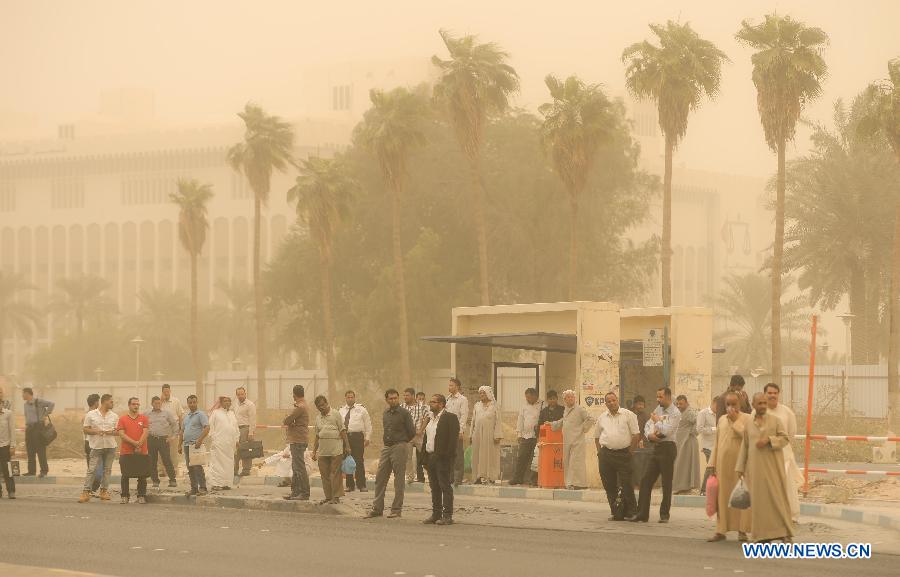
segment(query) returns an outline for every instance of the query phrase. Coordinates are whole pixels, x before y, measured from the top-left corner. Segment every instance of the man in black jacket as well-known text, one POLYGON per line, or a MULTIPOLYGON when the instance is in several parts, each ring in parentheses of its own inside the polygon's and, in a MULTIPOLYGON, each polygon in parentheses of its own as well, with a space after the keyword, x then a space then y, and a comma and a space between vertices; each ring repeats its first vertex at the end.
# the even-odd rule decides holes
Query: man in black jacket
POLYGON ((456 415, 445 410, 446 398, 440 394, 434 394, 428 404, 433 415, 425 429, 423 441, 423 450, 432 496, 432 515, 422 522, 426 524, 449 525, 453 524, 453 497, 452 474, 456 457, 456 448, 460 425, 456 415))

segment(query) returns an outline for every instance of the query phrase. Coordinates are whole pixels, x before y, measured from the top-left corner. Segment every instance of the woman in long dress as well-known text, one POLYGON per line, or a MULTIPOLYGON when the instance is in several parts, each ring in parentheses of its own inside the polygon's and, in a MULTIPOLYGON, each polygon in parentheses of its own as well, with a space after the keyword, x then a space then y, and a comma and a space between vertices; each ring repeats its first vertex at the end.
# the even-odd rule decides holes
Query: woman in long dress
POLYGON ((472 478, 476 484, 485 483, 493 483, 500 479, 500 442, 502 438, 502 426, 501 415, 498 405, 495 400, 491 387, 483 386, 479 388, 480 401, 475 404, 470 432, 472 451, 471 465, 472 471, 472 478))
POLYGON ((717 516, 716 533, 708 540, 712 542, 725 540, 728 531, 738 531, 739 541, 747 541, 751 528, 751 509, 740 510, 729 507, 730 496, 738 481, 738 475, 735 470, 746 428, 752 420, 751 416, 741 411, 739 398, 733 391, 725 394, 726 412, 718 421, 714 445, 709 461, 710 474, 716 476, 718 481, 717 516))
POLYGON ((240 433, 235 413, 231 409, 231 397, 220 397, 218 407, 211 412, 209 418, 210 457, 209 470, 209 478, 213 490, 230 489, 234 476, 234 456, 240 433))

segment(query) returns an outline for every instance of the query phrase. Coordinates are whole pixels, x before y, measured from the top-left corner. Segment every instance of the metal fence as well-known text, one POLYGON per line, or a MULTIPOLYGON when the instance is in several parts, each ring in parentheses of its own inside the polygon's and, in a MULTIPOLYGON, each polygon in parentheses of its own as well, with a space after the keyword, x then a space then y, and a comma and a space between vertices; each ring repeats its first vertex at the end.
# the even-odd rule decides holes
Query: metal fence
MULTIPOLYGON (((850 417, 881 419, 886 418, 888 405, 887 376, 887 365, 853 365, 849 367, 849 374, 846 374, 846 367, 842 365, 824 365, 815 367, 813 402, 813 412, 817 415, 844 415, 850 417)), ((780 381, 782 402, 789 404, 798 413, 806 414, 809 372, 809 366, 787 366, 783 368, 783 376, 780 381)), ((755 378, 744 375, 747 382, 745 389, 749 395, 762 391, 766 383, 771 381, 771 375, 765 375, 755 378)))

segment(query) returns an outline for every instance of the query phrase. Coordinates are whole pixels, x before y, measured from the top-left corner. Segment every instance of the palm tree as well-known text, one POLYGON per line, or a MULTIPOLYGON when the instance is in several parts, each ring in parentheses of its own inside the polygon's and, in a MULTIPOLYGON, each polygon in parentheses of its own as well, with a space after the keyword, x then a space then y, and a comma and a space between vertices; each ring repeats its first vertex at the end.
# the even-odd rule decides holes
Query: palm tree
POLYGON ((756 50, 751 59, 753 67, 752 79, 757 91, 757 105, 767 144, 777 155, 775 235, 772 263, 772 373, 777 378, 781 378, 781 334, 776 328, 780 325, 781 307, 780 299, 783 269, 785 190, 785 151, 787 142, 793 138, 803 105, 821 95, 821 83, 827 74, 827 66, 821 54, 828 42, 828 35, 820 28, 810 27, 790 16, 766 15, 763 22, 755 25, 745 20, 736 35, 739 41, 756 50))
POLYGON ((0 375, 5 375, 4 364, 5 359, 3 344, 8 335, 30 335, 34 324, 38 322, 40 314, 30 303, 16 300, 20 293, 37 289, 20 274, 11 274, 0 271, 0 375))
MULTIPOLYGON (((870 104, 870 112, 860 124, 860 131, 867 136, 883 135, 888 141, 899 163, 900 161, 900 58, 888 62, 889 80, 871 84, 866 91, 865 97, 870 104)), ((897 369, 900 358, 900 204, 896 204, 894 219, 893 248, 890 282, 890 303, 888 307, 890 331, 888 361, 889 423, 894 431, 900 429, 900 374, 897 369)))
MULTIPOLYGON (((78 346, 84 346, 84 337, 85 325, 88 318, 92 319, 98 324, 110 315, 116 312, 117 308, 115 301, 104 294, 110 284, 103 278, 92 275, 60 279, 56 283, 59 294, 51 300, 48 306, 48 311, 64 318, 71 317, 74 323, 78 346)), ((83 354, 79 355, 77 371, 79 381, 84 378, 83 354)))
POLYGON ((513 67, 507 64, 508 54, 493 43, 476 43, 477 37, 471 34, 455 39, 447 30, 440 30, 440 35, 450 55, 450 60, 443 60, 436 55, 432 57, 432 63, 440 70, 440 79, 434 87, 434 99, 445 107, 459 143, 468 161, 473 177, 474 191, 473 206, 478 237, 481 305, 490 305, 488 265, 487 223, 485 214, 486 192, 480 161, 480 153, 484 136, 484 129, 490 114, 501 114, 508 109, 510 96, 519 90, 519 78, 513 67))
POLYGON ((332 253, 334 237, 337 229, 349 214, 351 197, 358 185, 348 174, 345 166, 339 158, 333 159, 313 157, 301 162, 299 175, 294 186, 288 192, 288 202, 296 202, 298 219, 306 225, 318 248, 320 260, 320 277, 322 296, 322 315, 329 394, 330 398, 337 398, 337 374, 334 355, 334 330, 332 304, 332 253))
POLYGON ((356 136, 360 143, 376 156, 385 182, 391 193, 392 235, 395 289, 400 325, 400 350, 401 386, 408 386, 411 381, 408 317, 401 233, 401 201, 407 174, 407 167, 411 151, 416 147, 424 144, 425 138, 421 124, 427 112, 427 104, 423 93, 400 87, 387 92, 375 89, 370 92, 371 107, 365 114, 363 120, 357 128, 356 136))
MULTIPOLYGON (((715 301, 716 314, 725 320, 726 327, 716 335, 716 339, 726 345, 725 362, 746 371, 765 365, 771 348, 771 285, 765 277, 755 273, 732 275, 723 279, 725 287, 715 301)), ((785 302, 780 333, 791 334, 795 331, 805 335, 808 330, 809 321, 799 296, 785 302)), ((787 357, 800 359, 808 349, 808 340, 788 338, 787 357)))
POLYGON ((665 138, 665 155, 661 271, 662 303, 665 308, 671 305, 672 205, 672 166, 674 150, 686 134, 689 113, 699 107, 703 96, 713 99, 717 96, 720 85, 722 64, 729 61, 728 57, 711 42, 700 37, 687 23, 681 24, 669 20, 665 26, 653 23, 649 27, 658 39, 658 46, 648 41, 635 43, 625 49, 621 58, 626 65, 626 87, 635 97, 652 99, 657 103, 659 123, 665 138))
POLYGON ((227 159, 232 168, 246 177, 254 194, 254 231, 253 278, 255 295, 258 403, 261 408, 267 408, 267 397, 265 375, 266 370, 264 308, 263 288, 260 279, 261 257, 261 209, 269 200, 271 176, 275 170, 283 172, 293 163, 294 132, 290 124, 277 116, 269 115, 258 106, 248 103, 238 115, 245 123, 245 139, 228 150, 227 159))
POLYGON ((190 327, 192 356, 196 391, 203 401, 203 370, 205 363, 201 358, 199 333, 200 329, 198 295, 198 260, 204 246, 209 225, 207 213, 207 204, 214 195, 211 185, 201 183, 194 179, 178 179, 177 184, 177 192, 171 194, 170 198, 179 208, 179 239, 182 247, 189 253, 191 272, 190 327))
POLYGON ((589 175, 597 159, 599 147, 605 142, 611 140, 617 128, 617 116, 611 111, 611 103, 598 85, 586 84, 575 76, 571 76, 563 82, 549 74, 545 80, 553 101, 541 105, 538 110, 545 117, 540 129, 542 144, 567 192, 570 208, 568 295, 569 300, 575 300, 578 283, 577 268, 577 241, 579 198, 586 187, 589 175))
POLYGON ((254 294, 253 287, 245 281, 235 280, 230 284, 223 281, 216 282, 216 288, 223 293, 228 302, 227 310, 221 315, 216 317, 221 319, 227 327, 228 335, 229 358, 232 362, 238 359, 243 355, 244 351, 252 349, 252 343, 248 343, 247 338, 252 331, 254 315, 254 294))
MULTIPOLYGON (((126 322, 127 327, 133 332, 142 336, 148 344, 150 362, 155 362, 157 369, 169 374, 175 374, 176 359, 181 358, 178 353, 191 347, 193 353, 194 332, 187 324, 194 324, 188 310, 193 308, 194 299, 190 301, 181 293, 155 289, 151 289, 138 292, 139 307, 138 312, 126 322), (190 318, 190 323, 185 321, 190 318)), ((193 364, 195 375, 203 368, 198 369, 199 359, 194 358, 193 364)), ((197 389, 198 396, 202 397, 202 386, 197 389)))

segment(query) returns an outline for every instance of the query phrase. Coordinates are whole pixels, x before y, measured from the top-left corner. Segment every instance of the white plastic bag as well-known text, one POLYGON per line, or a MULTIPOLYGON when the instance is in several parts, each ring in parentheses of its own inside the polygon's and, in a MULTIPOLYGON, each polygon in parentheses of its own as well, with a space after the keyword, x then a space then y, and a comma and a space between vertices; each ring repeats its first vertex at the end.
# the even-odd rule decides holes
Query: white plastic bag
POLYGON ((749 490, 746 487, 743 478, 741 478, 731 493, 729 500, 729 507, 736 509, 747 509, 751 506, 749 490))

